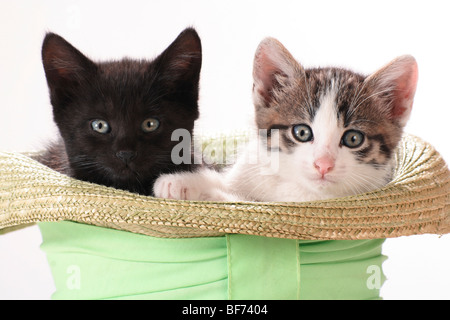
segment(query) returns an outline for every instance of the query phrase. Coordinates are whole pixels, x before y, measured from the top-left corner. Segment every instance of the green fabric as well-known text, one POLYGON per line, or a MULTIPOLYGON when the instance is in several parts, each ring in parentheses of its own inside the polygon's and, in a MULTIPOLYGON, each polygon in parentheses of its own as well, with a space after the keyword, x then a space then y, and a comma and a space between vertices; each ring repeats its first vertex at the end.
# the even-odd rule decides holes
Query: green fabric
POLYGON ((378 240, 338 240, 320 241, 299 241, 301 268, 300 274, 301 282, 300 299, 304 300, 309 299, 344 299, 359 300, 380 299, 380 288, 386 279, 382 271, 382 263, 388 258, 381 254, 384 239, 378 240))
POLYGON ((154 238, 138 234, 70 222, 57 222, 55 223, 38 223, 43 237, 42 249, 46 252, 55 283, 56 291, 51 298, 60 299, 184 299, 227 299, 227 251, 225 238, 206 238, 176 239, 154 238))
POLYGON ((42 248, 47 255, 57 290, 51 298, 61 299, 247 299, 379 299, 379 286, 385 281, 380 266, 385 258, 381 253, 382 240, 302 241, 242 235, 230 235, 218 237, 171 239, 159 238, 71 222, 48 222, 39 224, 43 238, 42 248))
POLYGON ((299 295, 299 290, 300 272, 298 244, 296 240, 271 238, 256 236, 250 236, 233 234, 227 236, 229 279, 228 283, 229 287, 229 298, 234 300, 247 299, 298 299, 299 295))

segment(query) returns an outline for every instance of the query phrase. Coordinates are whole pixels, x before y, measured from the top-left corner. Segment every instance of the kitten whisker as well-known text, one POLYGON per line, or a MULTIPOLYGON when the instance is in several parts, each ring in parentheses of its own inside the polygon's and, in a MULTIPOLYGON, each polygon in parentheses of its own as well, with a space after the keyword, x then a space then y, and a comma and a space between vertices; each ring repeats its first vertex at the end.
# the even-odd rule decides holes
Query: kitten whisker
POLYGON ((352 179, 360 188, 361 191, 368 192, 378 189, 386 184, 386 179, 385 179, 381 177, 377 177, 360 172, 357 172, 347 176, 348 179, 352 179))
POLYGON ((355 112, 353 108, 356 103, 358 103, 358 102, 363 91, 366 85, 366 81, 364 81, 361 87, 361 83, 358 83, 358 88, 359 89, 355 90, 355 94, 353 99, 347 111, 346 118, 346 119, 350 119, 350 118, 354 113, 355 112), (350 111, 350 115, 349 113, 350 111))
POLYGON ((248 191, 246 197, 247 197, 251 194, 264 183, 266 182, 266 180, 271 176, 267 175, 265 176, 260 174, 261 167, 259 165, 255 165, 248 169, 241 175, 240 174, 239 180, 237 180, 233 181, 233 185, 237 188, 235 189, 241 189, 241 188, 244 184, 248 183, 248 181, 245 177, 259 176, 260 178, 263 177, 260 183, 253 188, 252 190, 248 191))
POLYGON ((172 93, 169 92, 165 92, 161 94, 160 94, 155 97, 152 97, 152 100, 148 102, 145 102, 149 105, 151 106, 155 104, 156 104, 156 102, 169 95, 170 94, 172 93))
POLYGON ((361 181, 358 177, 354 176, 348 176, 346 181, 348 182, 352 190, 351 195, 355 195, 365 193, 372 190, 371 189, 371 188, 361 183, 361 181))
POLYGON ((360 102, 358 104, 352 111, 350 115, 351 117, 356 111, 364 102, 373 97, 376 96, 383 94, 387 92, 391 92, 393 90, 390 88, 384 90, 378 91, 370 95, 360 102))
MULTIPOLYGON (((247 191, 247 194, 244 196, 247 198, 249 198, 252 199, 256 197, 252 196, 256 190, 257 191, 263 184, 267 183, 266 179, 270 178, 270 176, 264 176, 266 177, 262 178, 260 182, 254 186, 251 190, 247 191)), ((260 195, 261 195, 261 192, 257 193, 260 195)), ((266 197, 266 195, 263 196, 266 197)))
POLYGON ((303 77, 307 88, 306 89, 308 97, 308 101, 307 105, 309 110, 309 112, 312 116, 314 113, 314 109, 313 102, 311 96, 311 87, 310 83, 307 78, 306 76, 306 72, 304 70, 303 73, 303 77))

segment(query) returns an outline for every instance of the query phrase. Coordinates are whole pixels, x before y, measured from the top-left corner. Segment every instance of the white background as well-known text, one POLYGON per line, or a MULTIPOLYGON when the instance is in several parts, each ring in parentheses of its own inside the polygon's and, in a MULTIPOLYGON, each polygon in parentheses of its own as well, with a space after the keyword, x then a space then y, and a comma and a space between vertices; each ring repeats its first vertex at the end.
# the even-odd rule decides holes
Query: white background
MULTIPOLYGON (((432 143, 448 162, 450 158, 449 128, 450 22, 447 1, 298 1, 249 1, 181 0, 123 1, 1 0, 0 6, 0 150, 28 151, 38 149, 55 133, 44 74, 40 59, 40 47, 46 31, 57 32, 94 60, 117 59, 126 56, 137 58, 152 58, 165 49, 186 26, 194 26, 201 36, 204 56, 201 83, 201 116, 196 128, 212 132, 247 128, 253 111, 251 101, 251 76, 253 55, 258 44, 265 36, 277 37, 305 67, 322 66, 336 66, 347 67, 363 73, 370 73, 399 55, 408 53, 416 57, 419 65, 419 82, 412 116, 406 130, 432 143)), ((388 279, 381 291, 384 299, 450 299, 450 236, 421 235, 387 240, 383 252, 390 257, 383 265, 388 279)), ((48 299, 54 289, 51 277, 44 254, 39 249, 41 238, 37 227, 27 229, 0 236, 0 299, 48 299)))

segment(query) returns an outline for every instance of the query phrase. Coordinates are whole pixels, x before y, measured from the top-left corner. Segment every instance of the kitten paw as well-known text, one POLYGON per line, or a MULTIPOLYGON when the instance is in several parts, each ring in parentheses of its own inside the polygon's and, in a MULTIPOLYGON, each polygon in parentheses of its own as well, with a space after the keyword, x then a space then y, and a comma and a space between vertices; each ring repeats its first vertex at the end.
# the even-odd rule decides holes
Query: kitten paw
POLYGON ((155 197, 162 198, 180 200, 201 200, 201 191, 196 188, 191 184, 187 180, 185 176, 179 176, 175 174, 169 174, 167 175, 163 175, 157 179, 154 185, 154 191, 155 197))
POLYGON ((166 174, 159 177, 155 183, 153 189, 155 197, 162 198, 180 200, 209 201, 217 201, 226 202, 239 200, 239 198, 225 191, 220 188, 220 177, 215 173, 206 171, 201 173, 166 174))

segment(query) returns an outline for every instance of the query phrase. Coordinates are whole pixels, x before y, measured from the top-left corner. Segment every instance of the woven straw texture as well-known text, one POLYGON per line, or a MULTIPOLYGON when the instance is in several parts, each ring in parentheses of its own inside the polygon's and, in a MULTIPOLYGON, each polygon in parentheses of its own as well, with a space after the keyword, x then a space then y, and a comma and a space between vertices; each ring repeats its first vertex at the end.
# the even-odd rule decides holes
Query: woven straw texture
POLYGON ((56 221, 67 220, 133 232, 152 236, 172 238, 218 236, 227 233, 235 233, 294 239, 325 240, 377 239, 429 233, 436 234, 450 233, 450 172, 445 162, 432 146, 416 137, 405 134, 396 153, 397 165, 393 181, 382 189, 366 194, 332 200, 296 203, 259 203, 251 202, 231 203, 167 200, 144 196, 76 180, 60 174, 35 161, 28 155, 17 153, 0 153, 0 231, 5 231, 41 221, 56 221))

